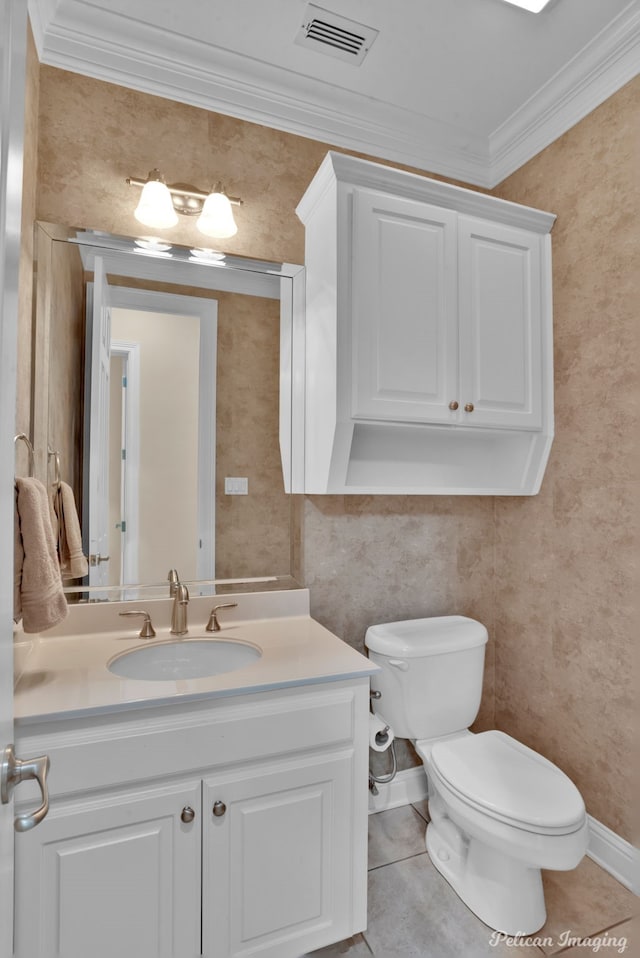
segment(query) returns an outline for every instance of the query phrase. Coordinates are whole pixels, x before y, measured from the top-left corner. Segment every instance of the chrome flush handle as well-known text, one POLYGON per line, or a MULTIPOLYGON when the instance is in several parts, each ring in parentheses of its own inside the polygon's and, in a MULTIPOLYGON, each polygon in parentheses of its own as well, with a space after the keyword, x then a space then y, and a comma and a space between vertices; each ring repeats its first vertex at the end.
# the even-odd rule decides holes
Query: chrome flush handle
POLYGON ((41 822, 49 811, 49 797, 47 783, 47 777, 50 766, 49 756, 45 755, 29 760, 21 760, 16 758, 13 745, 8 745, 3 752, 0 771, 0 799, 3 804, 8 804, 14 787, 22 781, 31 780, 37 781, 40 787, 42 799, 42 803, 36 811, 17 816, 14 822, 14 827, 17 832, 26 832, 41 822))

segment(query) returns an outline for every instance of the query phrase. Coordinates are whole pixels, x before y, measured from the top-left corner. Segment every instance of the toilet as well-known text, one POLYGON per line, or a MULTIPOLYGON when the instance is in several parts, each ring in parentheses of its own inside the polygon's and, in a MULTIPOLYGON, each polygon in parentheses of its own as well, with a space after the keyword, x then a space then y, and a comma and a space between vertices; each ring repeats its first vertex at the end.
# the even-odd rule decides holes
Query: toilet
POLYGON ((431 861, 464 902, 488 926, 507 935, 532 934, 544 925, 546 918, 541 869, 568 870, 577 866, 587 850, 588 828, 584 802, 577 788, 561 770, 542 756, 501 731, 469 732, 480 707, 487 629, 476 620, 456 615, 387 623, 368 628, 365 641, 371 659, 382 670, 372 677, 372 688, 382 694, 375 711, 391 726, 396 736, 411 739, 424 765, 428 779, 430 820, 426 833, 426 847, 431 861))

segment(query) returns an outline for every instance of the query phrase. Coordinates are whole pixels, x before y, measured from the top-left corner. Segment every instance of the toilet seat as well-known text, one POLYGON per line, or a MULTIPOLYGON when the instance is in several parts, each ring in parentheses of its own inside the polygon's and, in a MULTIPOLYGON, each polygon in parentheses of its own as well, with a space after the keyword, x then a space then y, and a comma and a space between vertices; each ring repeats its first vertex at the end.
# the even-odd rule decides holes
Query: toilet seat
POLYGON ((485 815, 520 829, 543 835, 569 834, 580 829, 584 824, 586 814, 583 800, 577 788, 563 772, 545 758, 504 733, 495 730, 434 743, 430 760, 432 771, 461 801, 485 815))

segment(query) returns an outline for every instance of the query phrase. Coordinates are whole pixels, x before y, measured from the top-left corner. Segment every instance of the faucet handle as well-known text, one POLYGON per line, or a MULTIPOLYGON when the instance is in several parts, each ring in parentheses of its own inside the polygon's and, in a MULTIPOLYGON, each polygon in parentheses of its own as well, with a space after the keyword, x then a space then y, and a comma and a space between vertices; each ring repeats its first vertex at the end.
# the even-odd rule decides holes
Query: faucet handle
POLYGON ((229 609, 237 607, 238 603, 225 603, 227 604, 216 605, 212 610, 210 614, 209 621, 206 627, 206 631, 213 632, 221 631, 221 628, 217 616, 218 611, 224 609, 229 609))
POLYGON ((139 637, 144 638, 156 637, 156 632, 152 624, 150 615, 148 612, 141 610, 133 610, 131 611, 124 611, 119 613, 119 615, 124 617, 137 616, 135 617, 143 616, 145 620, 139 633, 139 637))

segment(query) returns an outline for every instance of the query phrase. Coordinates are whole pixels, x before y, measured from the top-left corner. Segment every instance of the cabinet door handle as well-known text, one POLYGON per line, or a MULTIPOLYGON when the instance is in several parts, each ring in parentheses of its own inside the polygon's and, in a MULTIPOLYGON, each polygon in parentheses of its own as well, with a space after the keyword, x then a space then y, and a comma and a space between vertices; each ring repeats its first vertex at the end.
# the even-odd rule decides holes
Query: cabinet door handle
POLYGON ((466 403, 464 407, 465 412, 470 413, 474 411, 474 404, 472 403, 466 403))
POLYGON ((14 827, 17 832, 24 832, 36 826, 47 815, 49 808, 49 797, 47 783, 47 777, 50 766, 49 757, 45 755, 29 760, 21 760, 16 758, 13 745, 8 745, 1 756, 0 783, 0 800, 4 805, 9 802, 13 788, 22 781, 31 780, 37 781, 41 792, 42 803, 38 809, 32 812, 19 815, 15 818, 14 827))
POLYGON ((449 408, 451 411, 455 411, 459 408, 459 404, 458 401, 454 400, 449 403, 449 408))
POLYGON ((214 816, 219 817, 223 816, 226 811, 226 806, 224 802, 218 800, 214 803, 212 811, 214 816))
POLYGON ((186 824, 190 823, 194 820, 195 816, 195 811, 189 806, 185 806, 182 811, 181 816, 181 821, 186 824))

